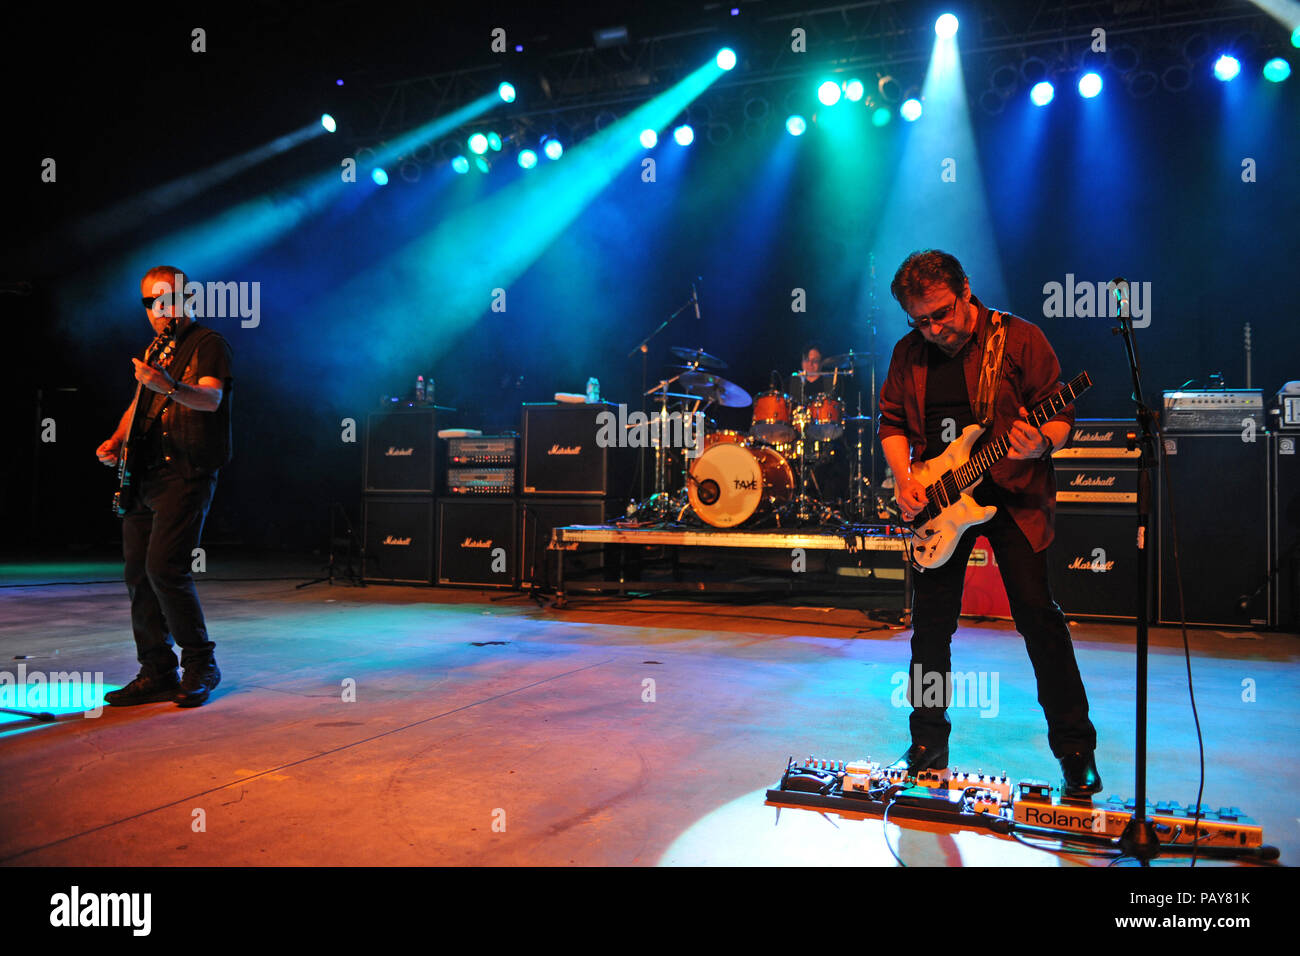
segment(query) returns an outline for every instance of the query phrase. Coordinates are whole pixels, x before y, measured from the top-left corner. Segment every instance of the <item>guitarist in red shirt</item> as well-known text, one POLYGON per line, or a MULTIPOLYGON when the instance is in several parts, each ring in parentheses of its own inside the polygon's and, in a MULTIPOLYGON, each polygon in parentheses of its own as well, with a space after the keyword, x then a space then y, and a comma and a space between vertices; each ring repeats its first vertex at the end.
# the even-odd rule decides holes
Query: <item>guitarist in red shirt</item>
POLYGON ((1067 443, 1075 415, 1070 407, 1034 428, 1027 412, 1059 389, 1060 365, 1040 328, 1018 317, 992 312, 971 294, 967 277, 957 258, 936 249, 912 253, 899 268, 890 287, 914 330, 896 344, 881 392, 878 437, 896 482, 895 499, 909 522, 929 504, 925 485, 913 476, 912 464, 936 458, 967 426, 988 424, 975 449, 1006 435, 1010 449, 969 492, 978 505, 998 508, 991 520, 965 531, 948 561, 914 574, 909 690, 911 747, 893 766, 915 772, 948 766, 951 641, 958 625, 967 561, 976 538, 983 533, 992 544, 1016 626, 1026 642, 1047 724, 1049 745, 1063 768, 1063 796, 1085 798, 1102 788, 1094 757, 1096 737, 1065 617, 1049 591, 1046 549, 1053 537, 1056 483, 1049 455, 1067 443), (937 687, 943 690, 943 706, 934 706, 937 687))
POLYGON ((138 676, 122 689, 105 694, 106 703, 119 706, 171 700, 183 708, 202 705, 221 679, 191 573, 192 550, 199 545, 203 524, 216 487, 218 470, 230 459, 231 348, 222 335, 193 321, 191 309, 184 307, 185 276, 173 267, 160 266, 150 270, 141 281, 142 304, 157 338, 143 359, 132 358, 137 394, 113 435, 97 448, 100 462, 119 468, 120 482, 114 505, 123 522, 124 574, 131 603, 131 617, 140 668, 138 676), (183 677, 178 682, 172 640, 180 646, 183 677))

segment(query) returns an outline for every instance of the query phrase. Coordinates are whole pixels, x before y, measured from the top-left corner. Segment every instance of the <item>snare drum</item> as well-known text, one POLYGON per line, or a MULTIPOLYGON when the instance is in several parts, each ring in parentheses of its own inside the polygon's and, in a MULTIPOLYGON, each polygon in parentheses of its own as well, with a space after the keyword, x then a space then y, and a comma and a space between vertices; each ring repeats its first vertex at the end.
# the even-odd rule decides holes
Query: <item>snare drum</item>
POLYGON ((826 395, 821 395, 810 399, 808 403, 809 422, 806 432, 807 436, 815 441, 829 441, 840 437, 843 433, 843 402, 826 395))
POLYGON ((793 473, 787 460, 772 448, 719 442, 703 452, 691 467, 688 483, 688 497, 696 515, 709 525, 721 528, 735 527, 750 519, 755 513, 768 510, 791 499, 794 487, 793 473))
POLYGON ((753 407, 753 423, 750 435, 771 443, 792 442, 798 435, 792 424, 792 417, 790 396, 777 390, 772 390, 755 396, 753 407))

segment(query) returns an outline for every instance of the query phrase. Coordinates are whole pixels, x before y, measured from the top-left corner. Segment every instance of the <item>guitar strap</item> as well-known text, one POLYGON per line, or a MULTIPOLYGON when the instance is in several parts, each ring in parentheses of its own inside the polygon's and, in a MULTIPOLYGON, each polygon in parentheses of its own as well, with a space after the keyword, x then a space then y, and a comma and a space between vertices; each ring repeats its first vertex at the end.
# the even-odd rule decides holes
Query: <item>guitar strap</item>
POLYGON ((1002 377, 1004 351, 1008 318, 1006 314, 990 310, 983 337, 981 367, 976 397, 972 409, 979 424, 986 429, 991 425, 994 415, 997 394, 1002 377))
MULTIPOLYGON (((166 370, 170 373, 174 369, 178 371, 172 377, 178 381, 201 342, 211 334, 213 330, 200 326, 193 326, 173 353, 166 370)), ((148 390, 148 394, 154 399, 150 406, 145 420, 139 430, 139 435, 146 435, 169 400, 165 395, 148 390)))

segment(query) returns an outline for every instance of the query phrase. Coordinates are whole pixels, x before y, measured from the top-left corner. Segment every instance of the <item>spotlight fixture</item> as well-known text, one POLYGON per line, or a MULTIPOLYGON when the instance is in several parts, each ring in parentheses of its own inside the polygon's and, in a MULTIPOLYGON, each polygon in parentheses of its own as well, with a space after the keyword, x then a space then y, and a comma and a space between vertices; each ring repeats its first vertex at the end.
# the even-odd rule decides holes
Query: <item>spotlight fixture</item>
POLYGON ((715 58, 716 65, 723 71, 730 71, 736 66, 737 59, 735 52, 729 48, 723 48, 717 54, 715 58))
POLYGON ((859 102, 863 99, 865 91, 863 83, 859 80, 855 78, 850 80, 845 83, 843 88, 845 98, 852 102, 859 102))
POLYGON ((467 144, 471 152, 481 156, 488 150, 488 139, 483 133, 475 133, 468 138, 467 144))
POLYGON ((1081 96, 1085 98, 1094 98, 1101 92, 1102 86, 1102 80, 1099 74, 1092 72, 1088 72, 1081 77, 1078 83, 1078 91, 1081 96))
POLYGON ((818 89, 818 99, 823 105, 830 106, 835 105, 840 99, 842 90, 839 84, 829 80, 822 83, 818 89))
POLYGON ((320 121, 323 128, 330 133, 334 133, 337 127, 334 119, 330 114, 326 113, 321 116, 320 121))
POLYGON ((902 88, 900 83, 890 75, 880 75, 878 78, 877 88, 883 101, 890 104, 898 102, 902 95, 902 88))
POLYGON ((1030 92, 1030 99, 1033 104, 1040 107, 1045 106, 1053 100, 1054 96, 1054 87, 1049 81, 1041 81, 1034 86, 1030 92))
POLYGON ((673 135, 674 141, 681 146, 688 146, 694 141, 694 132, 691 126, 683 124, 675 129, 673 135))
POLYGON ((498 87, 498 93, 501 99, 507 103, 511 103, 515 101, 516 97, 516 91, 512 84, 508 82, 502 82, 498 87))
POLYGON ((788 133, 793 136, 797 137, 803 134, 806 130, 807 124, 805 120, 801 115, 792 115, 786 120, 785 127, 788 133))
POLYGON ((652 149, 657 145, 658 139, 658 135, 654 129, 645 129, 640 133, 639 140, 642 146, 646 149, 652 149))
POLYGON ((560 140, 551 137, 544 140, 543 147, 543 151, 547 158, 553 160, 558 160, 563 155, 564 149, 560 140))
POLYGON ((1291 67, 1288 61, 1280 57, 1276 57, 1268 61, 1263 68, 1263 75, 1265 79, 1271 82, 1278 83, 1288 78, 1291 72, 1291 67))
POLYGON ((530 149, 523 149, 518 155, 517 160, 518 164, 521 168, 526 170, 531 169, 537 165, 538 158, 535 152, 530 149))
POLYGON ((946 39, 954 37, 958 29, 959 24, 956 16, 950 13, 945 13, 936 20, 935 27, 935 31, 938 37, 942 39, 946 39))
POLYGON ((922 114, 922 105, 919 99, 915 98, 909 98, 903 102, 900 108, 900 115, 906 122, 915 122, 922 114))
POLYGON ((888 125, 892 118, 892 113, 887 107, 881 106, 875 109, 872 114, 872 124, 878 128, 888 125))
POLYGON ((469 161, 464 155, 457 155, 451 162, 452 169, 458 174, 465 175, 469 170, 469 161))
POLYGON ((375 167, 372 171, 371 176, 372 180, 378 185, 382 186, 388 184, 389 178, 385 170, 381 167, 375 167))
POLYGON ((496 132, 492 131, 487 134, 487 143, 490 149, 495 152, 500 151, 503 145, 502 138, 496 132))

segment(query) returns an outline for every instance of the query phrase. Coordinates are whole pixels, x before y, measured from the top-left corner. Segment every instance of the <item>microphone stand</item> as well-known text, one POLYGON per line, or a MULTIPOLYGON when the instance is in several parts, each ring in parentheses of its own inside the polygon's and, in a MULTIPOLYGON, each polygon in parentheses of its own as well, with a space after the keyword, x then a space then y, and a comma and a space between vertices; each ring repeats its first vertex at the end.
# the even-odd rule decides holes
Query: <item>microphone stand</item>
MULTIPOLYGON (((626 355, 629 359, 639 351, 641 355, 642 373, 641 391, 642 395, 641 412, 648 417, 646 396, 647 392, 647 375, 648 345, 651 340, 667 328, 672 321, 684 310, 696 303, 696 296, 694 292, 692 296, 662 322, 626 355)), ((640 495, 640 500, 645 501, 645 450, 644 445, 639 451, 640 495)))
POLYGON ((1147 752, 1148 627, 1147 598, 1150 553, 1151 471, 1156 465, 1156 449, 1153 410, 1144 403, 1140 377, 1140 364, 1130 316, 1126 280, 1112 280, 1113 293, 1116 297, 1119 327, 1111 332, 1123 337, 1132 380, 1132 397, 1136 407, 1137 432, 1130 436, 1129 449, 1139 446, 1137 508, 1137 580, 1136 699, 1135 742, 1136 772, 1134 814, 1119 837, 1119 845, 1124 854, 1136 858, 1143 867, 1160 854, 1160 842, 1153 822, 1147 815, 1146 786, 1147 752))

